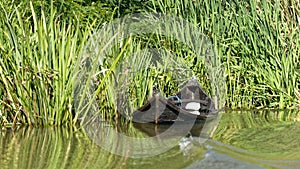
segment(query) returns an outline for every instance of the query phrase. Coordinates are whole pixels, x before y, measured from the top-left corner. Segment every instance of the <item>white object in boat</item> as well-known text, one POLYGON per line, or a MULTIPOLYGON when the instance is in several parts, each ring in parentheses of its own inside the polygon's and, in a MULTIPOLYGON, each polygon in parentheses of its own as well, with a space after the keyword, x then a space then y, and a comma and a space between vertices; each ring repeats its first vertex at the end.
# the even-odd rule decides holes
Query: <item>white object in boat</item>
POLYGON ((200 115, 200 112, 198 111, 193 111, 188 113, 191 113, 189 114, 200 115))
POLYGON ((185 107, 185 109, 194 110, 199 110, 200 108, 200 103, 195 102, 192 102, 188 103, 185 107))

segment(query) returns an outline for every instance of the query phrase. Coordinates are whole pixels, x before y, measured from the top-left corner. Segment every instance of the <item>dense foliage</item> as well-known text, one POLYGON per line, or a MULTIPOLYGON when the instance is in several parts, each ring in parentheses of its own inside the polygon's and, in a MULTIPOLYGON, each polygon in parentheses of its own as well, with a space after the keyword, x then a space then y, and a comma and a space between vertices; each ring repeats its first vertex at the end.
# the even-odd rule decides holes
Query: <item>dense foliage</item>
MULTIPOLYGON (((139 12, 157 12, 175 15, 184 18, 198 26, 214 43, 216 51, 221 58, 225 69, 227 88, 226 107, 234 109, 241 108, 251 109, 256 108, 298 108, 300 100, 300 64, 299 60, 300 54, 300 5, 298 1, 289 1, 285 0, 277 1, 262 1, 254 0, 242 1, 228 0, 216 1, 202 0, 198 1, 184 0, 137 0, 131 1, 127 0, 109 1, 78 0, 74 1, 52 0, 22 1, 17 0, 0 2, 0 126, 9 125, 19 123, 33 125, 73 125, 78 118, 72 110, 72 86, 75 66, 85 43, 93 32, 109 21, 127 14, 139 12)), ((191 67, 203 86, 209 91, 206 74, 203 66, 192 66, 191 67)), ((172 48, 175 55, 181 56, 185 48, 180 48, 176 45, 172 47, 164 45, 164 47, 172 48)), ((106 108, 113 107, 105 97, 98 100, 106 108)), ((136 38, 134 45, 147 41, 155 42, 150 36, 147 40, 136 38)), ((137 79, 134 85, 147 86, 137 79)), ((187 60, 193 61, 194 55, 190 55, 187 60)), ((132 50, 135 46, 129 46, 132 50)), ((168 85, 168 79, 164 78, 168 85)), ((136 98, 144 100, 146 98, 136 98)))

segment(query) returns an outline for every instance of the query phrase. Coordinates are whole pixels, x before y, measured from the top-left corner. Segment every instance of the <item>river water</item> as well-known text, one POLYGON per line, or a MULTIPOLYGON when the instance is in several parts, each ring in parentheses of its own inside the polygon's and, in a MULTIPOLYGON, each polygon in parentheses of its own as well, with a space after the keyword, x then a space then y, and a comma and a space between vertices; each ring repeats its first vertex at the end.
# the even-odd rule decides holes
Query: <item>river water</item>
POLYGON ((163 135, 171 127, 167 126, 158 127, 153 125, 118 124, 110 125, 104 122, 99 129, 99 124, 84 127, 79 129, 57 128, 53 127, 45 128, 36 128, 24 127, 13 130, 8 129, 0 132, 0 168, 3 169, 33 169, 92 168, 144 168, 142 169, 163 168, 177 169, 186 168, 234 168, 300 168, 300 118, 299 114, 294 111, 236 111, 234 112, 223 112, 216 129, 210 139, 204 139, 198 136, 203 125, 198 123, 198 127, 194 127, 185 137, 182 137, 182 125, 174 129, 178 134, 173 132, 163 135), (139 139, 148 143, 142 145, 141 142, 134 142, 139 139), (115 135, 111 133, 121 133, 121 135, 115 135))

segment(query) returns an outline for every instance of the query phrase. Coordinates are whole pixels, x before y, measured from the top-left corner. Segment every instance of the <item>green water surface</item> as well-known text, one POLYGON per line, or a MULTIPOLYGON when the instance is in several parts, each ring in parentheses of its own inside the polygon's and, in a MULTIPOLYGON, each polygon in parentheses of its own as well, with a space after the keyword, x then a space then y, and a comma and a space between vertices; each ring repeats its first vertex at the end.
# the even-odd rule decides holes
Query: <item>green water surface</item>
MULTIPOLYGON (((0 133, 0 169, 39 169, 86 168, 170 168, 263 168, 300 168, 300 128, 299 117, 296 112, 265 112, 240 112, 229 112, 223 113, 218 126, 212 138, 201 145, 197 136, 180 139, 177 144, 163 153, 153 156, 141 158, 135 158, 117 155, 104 148, 99 144, 99 140, 107 140, 116 149, 122 149, 129 154, 133 150, 128 146, 121 145, 117 137, 111 137, 106 131, 92 130, 96 136, 91 136, 91 132, 88 127, 77 130, 72 129, 51 127, 47 128, 36 128, 24 127, 13 130, 2 130, 0 133), (180 147, 182 141, 188 145, 184 148, 180 147)), ((123 129, 120 124, 115 129, 127 136, 142 138, 152 137, 154 136, 134 125, 123 125, 123 129)), ((170 135, 164 140, 165 144, 174 140, 170 135)), ((164 132, 154 127, 154 132, 164 132)), ((150 147, 145 147, 145 151, 152 151, 150 147)), ((147 131, 151 130, 152 126, 147 126, 147 131)))

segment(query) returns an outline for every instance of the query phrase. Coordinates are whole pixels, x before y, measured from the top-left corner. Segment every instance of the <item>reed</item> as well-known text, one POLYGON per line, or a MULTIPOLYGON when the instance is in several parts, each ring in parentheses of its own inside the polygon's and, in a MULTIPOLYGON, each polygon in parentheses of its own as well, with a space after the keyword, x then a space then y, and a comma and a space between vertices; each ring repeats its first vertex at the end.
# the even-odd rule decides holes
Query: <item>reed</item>
POLYGON ((188 19, 199 26, 205 34, 211 38, 215 45, 219 54, 226 65, 227 81, 227 106, 233 108, 285 108, 298 107, 299 103, 299 72, 299 41, 300 5, 298 1, 293 2, 289 1, 259 1, 253 0, 240 2, 234 1, 220 1, 216 2, 204 0, 200 2, 183 0, 179 1, 170 0, 164 1, 153 1, 154 9, 167 13, 176 14, 188 19))
MULTIPOLYGON (((226 106, 233 109, 244 108, 248 109, 267 108, 283 109, 299 107, 300 99, 299 59, 300 37, 299 27, 300 21, 300 5, 298 1, 262 1, 252 0, 239 2, 233 1, 217 1, 162 0, 154 1, 150 0, 145 3, 134 3, 130 1, 107 1, 99 2, 85 1, 62 2, 54 1, 23 1, 1 2, 0 23, 1 30, 0 39, 0 125, 28 124, 37 126, 42 125, 73 125, 81 115, 74 112, 73 97, 72 91, 75 77, 77 72, 75 68, 84 46, 91 35, 105 23, 129 13, 148 11, 174 15, 181 17, 198 26, 204 34, 208 36, 214 45, 215 51, 220 57, 220 61, 225 69, 227 90, 226 95, 226 106)), ((145 55, 143 48, 158 48, 168 51, 172 50, 172 55, 183 59, 185 64, 199 80, 204 89, 211 93, 211 87, 208 81, 209 77, 202 60, 194 64, 196 55, 183 45, 166 37, 150 35, 146 37, 134 37, 124 49, 121 58, 125 59, 135 53, 145 55)), ((136 65, 130 69, 135 72, 135 76, 129 74, 127 78, 131 83, 119 83, 125 85, 130 95, 132 103, 135 107, 142 105, 153 92, 152 86, 157 83, 163 93, 167 96, 178 90, 178 84, 174 82, 172 71, 163 65, 159 68, 151 67, 149 63, 139 60, 147 65, 147 69, 138 71, 141 65, 136 65)), ((115 115, 116 111, 107 112, 107 109, 116 109, 116 103, 114 89, 108 84, 114 84, 113 74, 118 77, 118 64, 111 65, 120 51, 112 50, 105 64, 100 67, 100 74, 96 77, 103 84, 97 87, 96 97, 102 112, 105 116, 111 117, 115 115), (104 80, 107 70, 111 73, 104 80)), ((119 78, 119 81, 125 82, 126 79, 119 78)))
POLYGON ((61 19, 51 1, 49 13, 45 13, 44 10, 39 11, 40 15, 36 14, 35 7, 31 1, 28 6, 22 3, 18 6, 12 3, 10 8, 1 3, 1 30, 4 30, 0 40, 1 52, 0 68, 1 82, 1 118, 6 119, 10 123, 19 123, 37 126, 42 125, 72 125, 73 117, 71 113, 72 91, 72 81, 74 60, 78 57, 83 47, 91 27, 84 28, 80 25, 80 21, 75 19, 65 20, 61 19), (30 10, 30 14, 26 13, 30 10))

